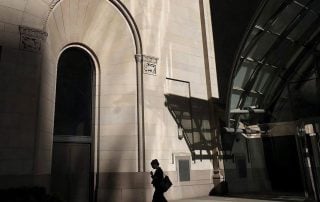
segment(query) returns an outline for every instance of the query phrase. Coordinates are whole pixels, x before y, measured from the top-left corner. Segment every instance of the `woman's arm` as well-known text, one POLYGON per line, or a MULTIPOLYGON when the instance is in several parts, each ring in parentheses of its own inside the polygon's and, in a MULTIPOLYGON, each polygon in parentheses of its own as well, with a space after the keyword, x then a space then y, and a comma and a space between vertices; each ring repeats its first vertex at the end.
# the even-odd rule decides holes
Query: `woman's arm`
POLYGON ((152 177, 153 178, 153 182, 152 183, 156 186, 158 186, 162 180, 163 178, 163 172, 161 168, 158 168, 155 172, 152 177))

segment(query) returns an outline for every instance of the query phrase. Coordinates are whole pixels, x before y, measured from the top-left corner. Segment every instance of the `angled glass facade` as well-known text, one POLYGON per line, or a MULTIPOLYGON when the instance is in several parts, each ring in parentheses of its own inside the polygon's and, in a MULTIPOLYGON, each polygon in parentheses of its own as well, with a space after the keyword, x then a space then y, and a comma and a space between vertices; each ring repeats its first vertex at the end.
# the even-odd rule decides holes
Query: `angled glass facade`
MULTIPOLYGON (((233 146, 224 150, 234 156, 243 155, 246 160, 248 175, 241 183, 249 186, 254 183, 258 184, 262 181, 268 184, 264 189, 273 192, 283 192, 300 194, 304 193, 304 198, 320 201, 320 174, 319 170, 320 152, 319 140, 320 126, 320 99, 319 66, 320 36, 320 0, 263 0, 260 4, 243 39, 233 64, 226 107, 226 129, 222 134, 222 143, 230 142, 233 146), (255 177, 257 172, 261 172, 260 181, 255 177)), ((234 163, 229 160, 224 160, 225 176, 230 188, 239 192, 248 191, 236 189, 238 184, 234 179, 235 174, 234 163)))
MULTIPOLYGON (((270 0, 263 2, 259 13, 251 26, 241 49, 237 56, 232 75, 232 83, 229 96, 229 117, 229 126, 234 126, 240 121, 249 125, 257 123, 269 122, 288 121, 293 120, 302 116, 311 115, 316 116, 319 111, 318 107, 310 109, 307 106, 309 96, 313 97, 318 96, 317 92, 302 93, 307 83, 310 88, 315 88, 317 84, 311 82, 317 80, 318 74, 318 60, 320 36, 319 34, 320 16, 320 1, 314 0, 302 0, 298 1, 278 0, 270 0), (301 114, 292 107, 297 103, 290 102, 290 96, 300 97, 301 102, 307 102, 301 107, 311 112, 301 114), (262 115, 258 115, 252 118, 255 112, 262 112, 262 115), (245 113, 250 111, 254 113, 245 113)), ((318 99, 314 99, 308 104, 313 106, 318 99)))

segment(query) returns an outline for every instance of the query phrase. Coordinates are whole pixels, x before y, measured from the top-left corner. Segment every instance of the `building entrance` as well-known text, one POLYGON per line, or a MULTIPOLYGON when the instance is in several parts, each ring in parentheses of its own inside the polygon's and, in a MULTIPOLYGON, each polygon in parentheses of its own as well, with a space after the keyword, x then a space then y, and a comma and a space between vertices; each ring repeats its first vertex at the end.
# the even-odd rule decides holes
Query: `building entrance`
POLYGON ((93 91, 94 69, 93 62, 89 54, 83 50, 79 48, 72 47, 65 50, 59 58, 57 75, 56 94, 53 147, 52 158, 51 191, 61 197, 64 201, 71 202, 88 202, 92 200, 93 186, 93 181, 92 177, 93 169, 93 163, 92 159, 93 154, 92 145, 94 123, 93 118, 93 91))

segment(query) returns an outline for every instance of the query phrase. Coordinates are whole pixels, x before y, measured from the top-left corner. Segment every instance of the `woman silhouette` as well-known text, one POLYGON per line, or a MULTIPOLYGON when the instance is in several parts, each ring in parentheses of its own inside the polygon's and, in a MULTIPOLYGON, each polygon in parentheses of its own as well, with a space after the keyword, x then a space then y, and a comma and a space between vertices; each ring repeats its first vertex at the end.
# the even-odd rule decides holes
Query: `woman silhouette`
POLYGON ((152 171, 150 172, 152 180, 152 183, 155 188, 154 195, 153 193, 153 198, 152 202, 167 202, 167 201, 164 196, 164 192, 161 187, 161 183, 163 179, 163 172, 161 168, 159 167, 159 163, 157 159, 155 159, 151 161, 151 167, 156 170, 155 171, 154 174, 152 171))

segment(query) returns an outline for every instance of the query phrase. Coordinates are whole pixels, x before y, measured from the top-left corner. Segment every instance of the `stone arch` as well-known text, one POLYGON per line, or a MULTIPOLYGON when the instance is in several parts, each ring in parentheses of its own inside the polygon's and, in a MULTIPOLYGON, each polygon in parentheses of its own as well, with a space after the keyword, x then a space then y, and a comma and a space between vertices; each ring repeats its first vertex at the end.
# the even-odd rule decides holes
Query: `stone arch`
MULTIPOLYGON (((59 1, 52 9, 48 19, 46 28, 48 33, 48 37, 43 47, 44 52, 42 64, 39 103, 38 120, 38 124, 35 156, 34 173, 38 175, 42 174, 50 177, 53 125, 55 91, 56 73, 57 61, 62 50, 67 47, 73 45, 79 45, 86 48, 94 57, 99 65, 99 92, 99 99, 103 100, 104 93, 109 94, 115 88, 119 87, 118 82, 116 78, 122 79, 121 85, 125 88, 119 97, 129 98, 133 101, 124 110, 119 106, 111 106, 116 109, 109 112, 112 113, 118 110, 127 116, 129 126, 136 131, 128 140, 124 139, 120 141, 136 142, 137 144, 131 144, 138 153, 136 163, 127 168, 128 172, 145 170, 144 161, 144 152, 143 99, 142 63, 141 59, 142 51, 142 46, 138 28, 129 12, 121 2, 116 0, 104 1, 106 0, 89 0, 79 1, 79 8, 73 8, 75 0, 68 1, 59 1), (106 76, 109 72, 114 78, 106 76), (108 79, 101 79, 101 77, 108 77, 108 79), (133 94, 136 99, 131 99, 133 94), (134 64, 136 68, 131 68, 134 64)), ((100 117, 106 110, 103 106, 99 106, 99 113, 95 114, 104 122, 109 122, 108 117, 100 117)), ((95 171, 100 168, 103 170, 115 171, 118 167, 106 168, 101 165, 96 165, 95 171)), ((112 99, 116 100, 118 96, 114 96, 112 99)), ((127 142, 119 142, 122 144, 127 142)))
POLYGON ((138 130, 138 172, 146 172, 145 161, 145 145, 144 122, 144 100, 143 77, 143 71, 142 73, 143 65, 143 55, 142 42, 138 27, 135 21, 129 11, 125 6, 120 0, 110 0, 110 2, 114 4, 124 17, 129 25, 134 38, 136 49, 136 60, 137 92, 137 101, 138 103, 137 108, 138 130))
POLYGON ((56 97, 52 153, 51 180, 51 191, 70 201, 92 201, 96 178, 91 174, 96 172, 97 155, 97 144, 98 131, 95 130, 95 125, 100 122, 96 115, 99 111, 99 101, 95 95, 99 94, 98 83, 99 76, 95 76, 99 71, 98 62, 90 51, 80 44, 70 44, 62 49, 58 61, 57 72, 56 97))

